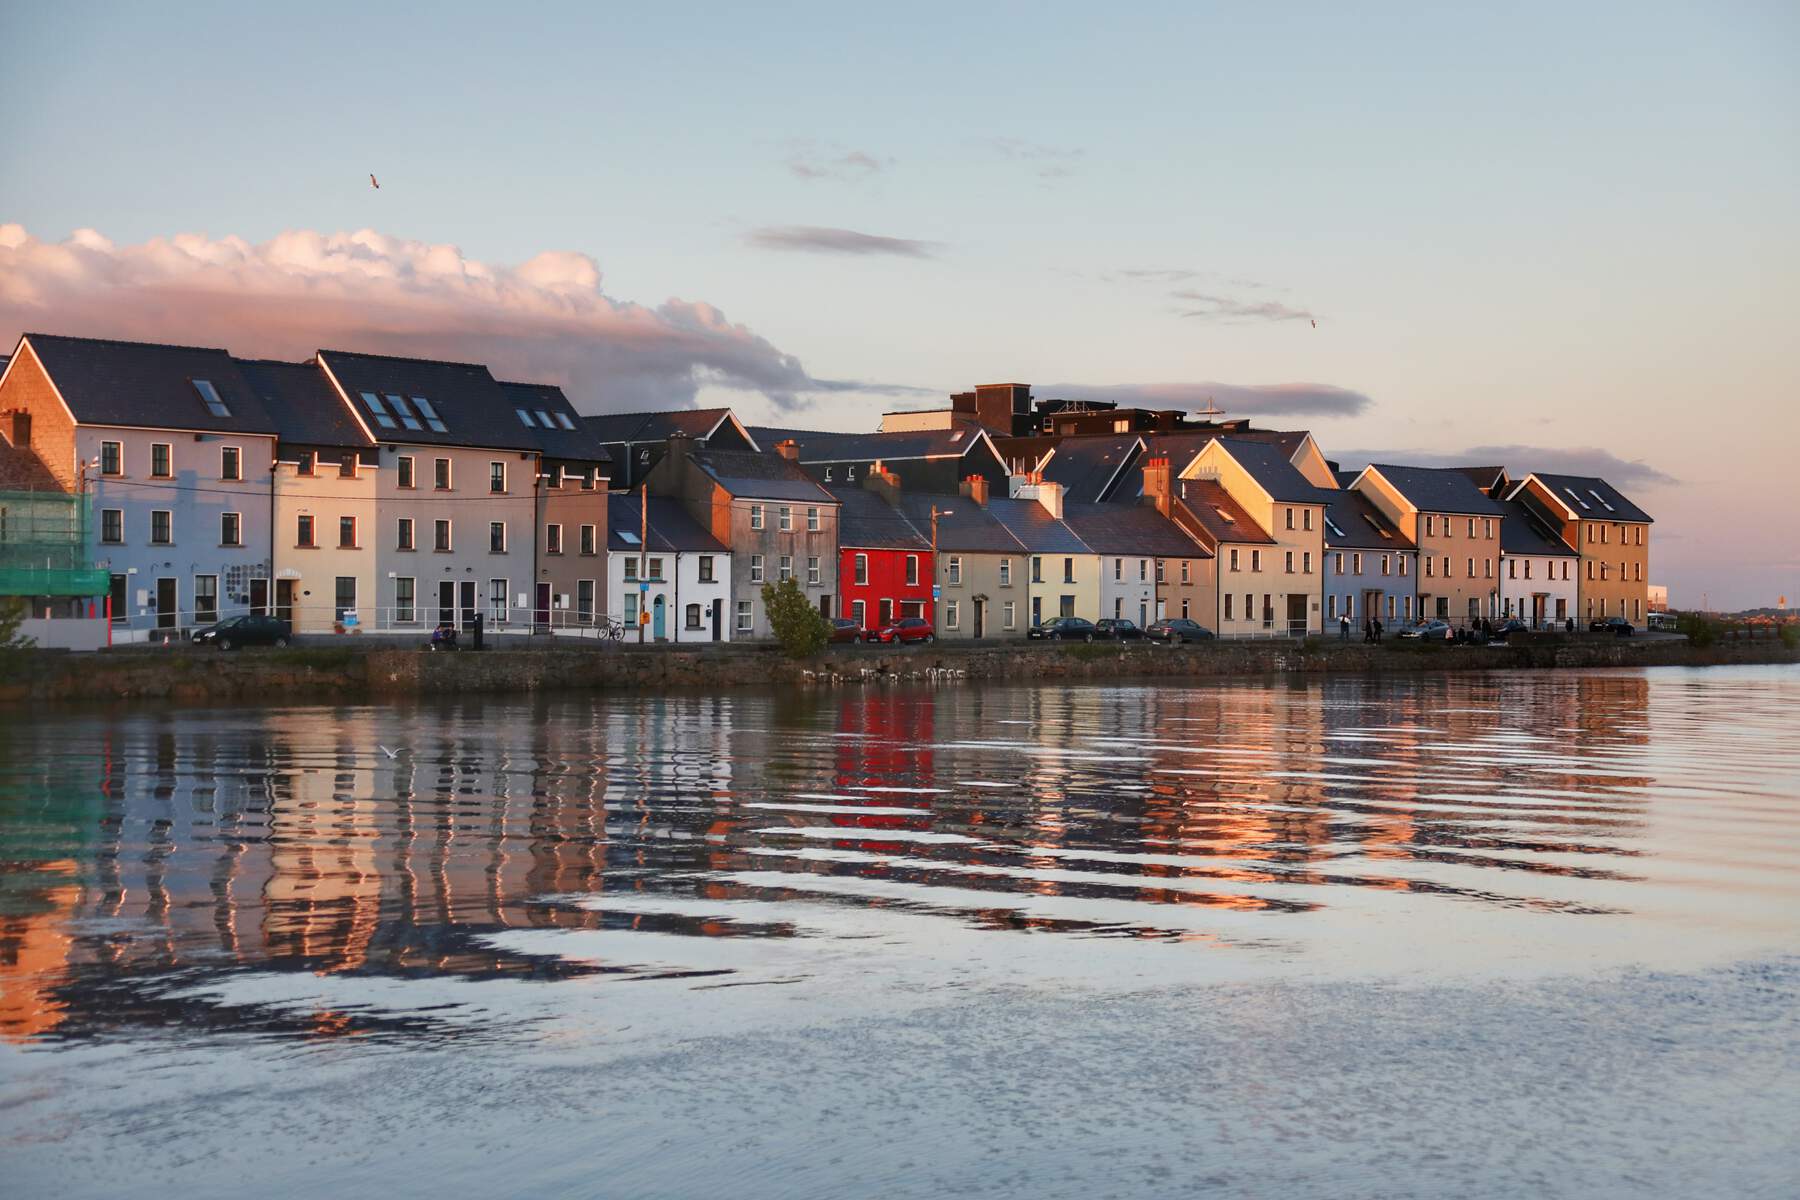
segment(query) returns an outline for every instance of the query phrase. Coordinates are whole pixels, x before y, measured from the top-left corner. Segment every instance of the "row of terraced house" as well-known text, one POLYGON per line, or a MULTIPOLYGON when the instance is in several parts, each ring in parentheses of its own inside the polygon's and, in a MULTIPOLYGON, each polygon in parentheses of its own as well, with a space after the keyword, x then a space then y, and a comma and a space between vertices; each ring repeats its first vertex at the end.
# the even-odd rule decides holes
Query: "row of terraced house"
POLYGON ((1193 620, 1225 636, 1289 636, 1378 620, 1393 628, 1432 616, 1459 625, 1516 616, 1538 627, 1647 613, 1650 517, 1602 478, 1382 463, 1341 471, 1309 434, 1166 411, 1033 398, 1025 384, 984 385, 936 409, 885 414, 877 431, 853 433, 744 425, 728 408, 585 415, 600 397, 568 397, 555 385, 497 380, 483 365, 322 350, 303 363, 240 359, 227 350, 25 334, 0 374, 0 585, 48 614, 105 616, 127 638, 184 630, 236 613, 274 613, 302 633, 423 630, 480 619, 488 631, 593 636, 618 623, 647 641, 726 641, 769 637, 762 585, 792 578, 823 613, 869 627, 919 616, 943 639, 1016 637, 1050 617, 1193 620), (58 568, 18 517, 55 500, 75 514, 71 561, 58 568))

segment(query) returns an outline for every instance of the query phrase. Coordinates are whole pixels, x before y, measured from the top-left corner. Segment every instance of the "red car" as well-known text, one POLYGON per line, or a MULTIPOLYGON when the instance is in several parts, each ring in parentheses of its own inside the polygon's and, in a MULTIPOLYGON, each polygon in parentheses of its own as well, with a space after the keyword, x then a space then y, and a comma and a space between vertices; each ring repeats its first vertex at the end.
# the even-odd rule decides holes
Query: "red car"
POLYGON ((866 638, 871 642, 890 643, 931 643, 935 641, 934 631, 930 623, 921 618, 913 617, 900 619, 869 633, 866 638))

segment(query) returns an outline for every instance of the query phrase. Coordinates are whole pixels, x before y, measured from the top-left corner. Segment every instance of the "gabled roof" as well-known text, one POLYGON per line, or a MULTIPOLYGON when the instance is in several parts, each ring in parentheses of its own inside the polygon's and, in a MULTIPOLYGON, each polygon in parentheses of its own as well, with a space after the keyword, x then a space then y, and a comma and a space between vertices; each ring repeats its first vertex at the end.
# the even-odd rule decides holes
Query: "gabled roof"
MULTIPOLYGON (((648 508, 648 543, 645 548, 650 551, 727 554, 728 550, 693 518, 681 502, 672 498, 651 496, 648 508)), ((608 500, 608 549, 629 552, 639 549, 638 540, 642 534, 643 522, 639 495, 621 493, 608 500)))
POLYGON ((395 357, 321 349, 316 356, 339 387, 361 423, 377 441, 384 442, 536 451, 540 447, 532 431, 524 428, 514 414, 509 399, 484 365, 395 357), (418 401, 421 397, 437 416, 435 423, 418 401))
POLYGON ((1278 442, 1243 439, 1235 435, 1219 439, 1223 449, 1277 502, 1313 504, 1325 502, 1319 494, 1319 489, 1292 464, 1290 452, 1285 452, 1278 442))
POLYGON ((836 498, 792 463, 776 454, 745 451, 725 451, 696 448, 689 452, 692 463, 733 496, 748 499, 790 500, 811 503, 836 503, 836 498))
POLYGON ((1197 542, 1153 507, 1141 504, 1087 503, 1065 503, 1063 520, 1093 552, 1105 555, 1170 558, 1199 557, 1202 551, 1197 542))
POLYGON ((1309 435, 1307 431, 1286 431, 1251 429, 1190 429, 1143 435, 1151 454, 1169 458, 1173 472, 1177 477, 1213 440, 1225 440, 1242 443, 1259 443, 1276 447, 1290 466, 1309 435))
POLYGON ((1019 542, 1028 552, 1052 554, 1090 554, 1095 553, 1068 524, 1053 517, 1037 499, 991 498, 987 509, 1019 542))
POLYGON ((518 411, 523 410, 532 422, 528 430, 543 454, 549 458, 593 462, 610 462, 610 457, 591 433, 561 389, 553 385, 509 382, 501 382, 499 386, 509 402, 511 417, 525 427, 518 411))
POLYGON ((227 351, 221 349, 34 334, 23 335, 78 423, 210 432, 274 434, 278 426, 262 398, 227 351), (212 412, 197 383, 209 383, 228 415, 212 412))
MULTIPOLYGON (((678 409, 642 412, 593 414, 582 418, 591 434, 602 442, 629 443, 662 441, 679 432, 699 441, 704 440, 725 423, 739 424, 731 409, 724 407, 698 409, 678 409)), ((762 447, 760 439, 745 434, 753 446, 762 447)))
POLYGON ((1484 492, 1491 494, 1495 486, 1508 480, 1506 470, 1503 466, 1465 466, 1454 468, 1462 473, 1484 492))
POLYGON ((1653 519, 1602 478, 1557 474, 1534 473, 1527 478, 1535 478, 1563 504, 1575 518, 1590 520, 1653 523, 1653 519))
POLYGON ((900 505, 917 528, 929 532, 933 505, 940 509, 937 530, 937 545, 940 552, 1015 554, 1026 553, 1026 546, 987 508, 977 504, 968 496, 936 496, 903 492, 900 505))
POLYGON ((759 444, 771 448, 783 440, 794 440, 798 446, 800 463, 815 464, 844 462, 897 461, 931 458, 959 458, 989 439, 985 431, 971 426, 930 430, 864 433, 813 431, 757 426, 750 429, 759 444))
POLYGON ((1219 483, 1208 480, 1188 480, 1181 484, 1182 490, 1178 503, 1182 504, 1216 542, 1246 544, 1275 544, 1275 540, 1240 506, 1219 483))
MULTIPOLYGON (((840 547, 849 548, 929 550, 929 517, 923 530, 913 522, 904 510, 893 506, 875 492, 851 485, 825 489, 839 501, 838 540, 840 547)), ((939 497, 943 507, 954 508, 947 497, 939 497)))
POLYGON ((301 445, 341 447, 366 447, 373 444, 349 411, 321 369, 314 363, 294 363, 266 360, 237 360, 240 370, 262 397, 275 422, 281 441, 301 445))
MULTIPOLYGON (((1095 437, 1068 437, 1061 439, 1039 469, 1045 479, 1062 485, 1066 496, 1083 503, 1096 503, 1110 496, 1121 477, 1141 456, 1145 442, 1138 434, 1095 437)), ((1127 489, 1134 497, 1140 489, 1133 486, 1127 489)))
POLYGON ((1324 544, 1329 549, 1345 548, 1372 549, 1384 551, 1416 551, 1416 545, 1375 505, 1363 493, 1347 489, 1319 489, 1319 495, 1328 500, 1324 544))
POLYGON ((1499 503, 1486 495, 1467 475, 1454 468, 1432 468, 1370 463, 1369 470, 1375 470, 1419 511, 1460 515, 1503 516, 1504 510, 1499 503))
POLYGON ((1501 523, 1501 549, 1503 554, 1514 555, 1579 557, 1577 551, 1568 545, 1549 523, 1522 500, 1513 499, 1501 502, 1506 514, 1501 523))

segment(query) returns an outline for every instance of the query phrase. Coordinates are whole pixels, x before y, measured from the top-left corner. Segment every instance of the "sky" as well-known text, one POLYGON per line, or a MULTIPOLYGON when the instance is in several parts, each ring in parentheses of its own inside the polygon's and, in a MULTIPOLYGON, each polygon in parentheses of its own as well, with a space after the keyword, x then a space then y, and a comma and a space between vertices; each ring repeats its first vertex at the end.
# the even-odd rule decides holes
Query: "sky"
POLYGON ((0 77, 0 341, 30 330, 167 340, 300 358, 324 346, 488 361, 499 375, 560 382, 587 412, 727 402, 749 421, 866 430, 884 409, 922 407, 981 382, 1029 382, 1038 394, 1220 405, 1263 426, 1309 429, 1341 461, 1480 462, 1604 474, 1655 517, 1651 575, 1681 604, 1734 608, 1800 599, 1800 488, 1790 464, 1800 440, 1800 70, 1800 9, 1791 4, 1376 6, 1073 5, 743 6, 29 5, 0 1, 8 68, 0 77))

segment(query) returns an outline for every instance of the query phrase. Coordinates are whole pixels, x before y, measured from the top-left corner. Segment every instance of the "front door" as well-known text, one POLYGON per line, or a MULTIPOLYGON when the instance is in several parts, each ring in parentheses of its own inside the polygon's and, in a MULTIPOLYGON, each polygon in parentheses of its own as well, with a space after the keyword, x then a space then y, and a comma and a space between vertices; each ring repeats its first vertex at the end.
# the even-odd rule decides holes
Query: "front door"
POLYGON ((552 585, 547 582, 539 582, 536 586, 535 624, 541 629, 550 627, 552 602, 552 585))
POLYGON ((653 601, 652 615, 653 635, 656 640, 664 640, 666 636, 666 605, 664 595, 658 594, 653 601))
POLYGON ((129 620, 127 594, 129 579, 127 575, 117 574, 111 576, 110 591, 110 610, 111 621, 115 624, 125 623, 129 620))
POLYGON ((722 602, 716 599, 710 604, 711 618, 711 640, 718 642, 721 638, 721 626, 722 602))
POLYGON ((978 598, 973 601, 973 637, 980 640, 985 634, 986 601, 978 598))
POLYGON ((1287 611, 1288 629, 1291 634, 1305 633, 1307 626, 1307 596, 1303 594, 1289 594, 1287 598, 1287 611))
POLYGON ((250 610, 253 615, 267 615, 268 607, 268 580, 264 578, 255 578, 250 581, 250 610))
POLYGON ((474 580, 459 581, 460 617, 460 627, 464 629, 473 629, 477 614, 477 585, 474 580))
POLYGON ((163 577, 156 580, 157 628, 174 628, 177 624, 179 616, 177 583, 176 579, 163 577))
POLYGON ((276 583, 276 617, 292 626, 293 618, 293 601, 294 581, 290 579, 278 579, 276 583))
POLYGON ((437 625, 455 625, 455 581, 444 580, 439 582, 437 625))
POLYGON ((831 617, 831 602, 832 598, 828 595, 821 595, 819 602, 819 613, 829 621, 831 617))

